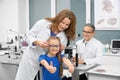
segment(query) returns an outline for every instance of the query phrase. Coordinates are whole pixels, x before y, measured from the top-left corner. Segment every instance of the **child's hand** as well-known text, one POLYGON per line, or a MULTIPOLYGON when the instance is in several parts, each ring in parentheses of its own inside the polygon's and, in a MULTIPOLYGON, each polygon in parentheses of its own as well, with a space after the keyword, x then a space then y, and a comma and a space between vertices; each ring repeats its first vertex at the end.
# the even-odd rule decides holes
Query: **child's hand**
POLYGON ((65 48, 65 46, 61 44, 60 49, 60 51, 63 51, 65 48))
POLYGON ((51 61, 48 69, 48 71, 51 73, 55 73, 56 71, 56 67, 53 67, 53 63, 51 61))
POLYGON ((69 72, 72 73, 74 72, 74 66, 70 66, 69 68, 69 72))

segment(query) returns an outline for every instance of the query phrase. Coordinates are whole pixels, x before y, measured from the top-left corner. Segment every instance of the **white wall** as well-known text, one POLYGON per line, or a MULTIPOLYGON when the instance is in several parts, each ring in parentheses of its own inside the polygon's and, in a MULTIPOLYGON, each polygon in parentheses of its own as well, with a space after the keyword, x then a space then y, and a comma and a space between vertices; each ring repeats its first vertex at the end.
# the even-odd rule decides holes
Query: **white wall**
POLYGON ((14 32, 10 32, 9 29, 11 29, 19 33, 26 33, 28 31, 29 27, 28 12, 29 12, 28 9, 29 5, 28 7, 28 0, 0 0, 0 39, 1 37, 0 42, 7 42, 7 38, 9 35, 13 35, 15 34, 14 32))
POLYGON ((29 0, 19 0, 18 3, 18 12, 19 20, 18 18, 19 22, 19 26, 18 24, 19 28, 19 31, 17 32, 21 32, 19 33, 23 34, 27 32, 28 32, 29 28, 29 0))
POLYGON ((66 9, 70 9, 71 7, 71 0, 57 0, 56 3, 56 9, 58 14, 61 10, 66 9))

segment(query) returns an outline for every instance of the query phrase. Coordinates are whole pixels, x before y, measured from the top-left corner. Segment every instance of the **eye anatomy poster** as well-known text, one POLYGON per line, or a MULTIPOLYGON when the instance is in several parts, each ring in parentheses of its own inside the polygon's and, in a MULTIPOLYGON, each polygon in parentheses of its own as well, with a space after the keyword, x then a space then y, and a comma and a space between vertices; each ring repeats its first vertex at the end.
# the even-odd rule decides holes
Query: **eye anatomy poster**
POLYGON ((93 0, 95 1, 94 4, 94 20, 95 26, 97 30, 120 30, 120 0, 101 0, 97 1, 99 0, 93 0))

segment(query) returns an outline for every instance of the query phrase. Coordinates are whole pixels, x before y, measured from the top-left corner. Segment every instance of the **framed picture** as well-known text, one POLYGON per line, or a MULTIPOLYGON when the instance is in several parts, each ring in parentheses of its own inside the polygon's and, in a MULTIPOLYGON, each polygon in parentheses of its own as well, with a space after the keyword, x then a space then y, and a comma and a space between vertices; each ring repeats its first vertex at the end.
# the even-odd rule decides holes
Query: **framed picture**
POLYGON ((95 23, 94 21, 96 29, 97 30, 120 30, 120 0, 101 0, 97 1, 99 0, 94 0, 94 19, 95 23))

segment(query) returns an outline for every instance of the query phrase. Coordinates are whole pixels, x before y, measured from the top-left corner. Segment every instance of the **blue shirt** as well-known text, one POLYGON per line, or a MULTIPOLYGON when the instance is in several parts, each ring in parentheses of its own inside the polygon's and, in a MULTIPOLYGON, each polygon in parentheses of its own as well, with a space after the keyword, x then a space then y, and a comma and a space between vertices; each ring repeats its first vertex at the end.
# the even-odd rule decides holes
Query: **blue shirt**
MULTIPOLYGON (((60 63, 57 56, 51 57, 47 56, 47 54, 46 54, 39 56, 39 62, 42 62, 40 61, 44 59, 45 60, 50 64, 51 60, 52 62, 54 67, 56 67, 56 72, 54 73, 50 73, 43 65, 42 68, 42 80, 61 80, 60 74, 58 73, 60 73, 59 69, 60 71, 60 63)), ((65 56, 63 55, 61 55, 61 58, 65 56)))
POLYGON ((55 33, 51 31, 51 36, 56 36, 58 34, 55 34, 55 33))

